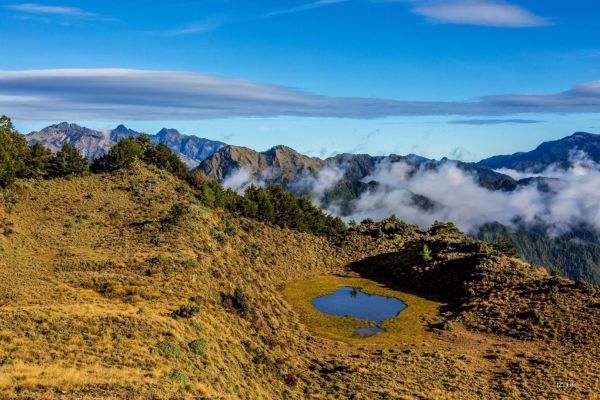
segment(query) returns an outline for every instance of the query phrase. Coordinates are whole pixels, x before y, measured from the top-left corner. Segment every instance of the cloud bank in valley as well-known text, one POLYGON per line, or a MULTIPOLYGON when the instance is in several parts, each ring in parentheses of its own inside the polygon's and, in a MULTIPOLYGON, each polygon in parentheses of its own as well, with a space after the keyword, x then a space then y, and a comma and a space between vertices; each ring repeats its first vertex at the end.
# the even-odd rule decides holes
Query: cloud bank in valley
POLYGON ((511 226, 518 224, 546 226, 549 234, 561 234, 584 224, 591 225, 600 231, 600 166, 578 155, 573 161, 573 165, 568 171, 552 166, 539 175, 553 179, 546 182, 551 190, 542 192, 535 183, 510 192, 488 190, 478 185, 474 176, 461 170, 453 163, 445 163, 438 170, 419 169, 415 172, 407 164, 385 162, 379 165, 375 173, 363 180, 376 180, 381 186, 375 191, 365 193, 352 204, 352 214, 346 217, 359 220, 369 217, 381 219, 393 213, 404 220, 427 227, 436 220, 453 221, 463 230, 468 232, 487 222, 498 222, 511 226), (436 205, 427 211, 415 205, 413 194, 425 196, 436 205))
MULTIPOLYGON (((572 167, 567 170, 552 166, 538 176, 549 178, 544 182, 550 190, 542 190, 534 183, 510 192, 488 190, 479 186, 474 176, 462 170, 453 162, 443 163, 438 169, 419 168, 404 162, 393 163, 386 159, 378 165, 372 174, 361 179, 365 182, 375 181, 379 183, 376 189, 364 192, 361 196, 350 203, 350 214, 341 216, 346 220, 362 220, 366 218, 382 219, 394 214, 404 221, 428 227, 436 220, 453 221, 462 231, 469 232, 488 222, 498 222, 509 226, 526 225, 545 226, 550 235, 559 235, 583 224, 594 227, 600 231, 600 165, 591 162, 583 154, 573 154, 572 167), (434 206, 426 210, 415 203, 415 195, 426 196, 434 206)), ((330 164, 322 169, 316 176, 303 176, 290 188, 298 193, 308 194, 315 205, 324 207, 326 192, 334 187, 344 176, 344 166, 330 164)), ((238 190, 252 184, 264 185, 265 181, 260 177, 255 178, 251 174, 239 171, 224 181, 225 185, 238 190)), ((328 204, 325 210, 339 216, 341 208, 338 204, 328 204)), ((502 170, 520 179, 535 175, 512 171, 502 170)))
POLYGON ((0 71, 0 106, 4 113, 21 120, 54 120, 58 119, 89 120, 191 120, 216 118, 296 116, 364 119, 397 116, 432 116, 436 115, 493 116, 529 113, 600 113, 600 81, 584 83, 562 92, 551 94, 515 94, 486 96, 469 101, 415 101, 380 98, 325 96, 288 87, 190 72, 117 69, 54 69, 50 70, 0 71))

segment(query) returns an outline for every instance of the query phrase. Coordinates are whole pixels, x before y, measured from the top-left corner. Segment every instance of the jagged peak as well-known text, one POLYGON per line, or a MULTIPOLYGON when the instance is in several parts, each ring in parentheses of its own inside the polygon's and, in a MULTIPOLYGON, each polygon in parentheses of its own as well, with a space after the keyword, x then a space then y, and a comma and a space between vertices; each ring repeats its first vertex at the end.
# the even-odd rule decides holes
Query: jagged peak
POLYGON ((157 134, 157 136, 166 135, 182 135, 178 130, 173 128, 169 128, 163 127, 157 134))
POLYGON ((113 130, 116 131, 129 131, 130 129, 125 126, 126 125, 120 124, 113 130))
POLYGON ((64 121, 54 125, 51 125, 43 129, 42 130, 50 128, 63 129, 89 129, 84 127, 83 127, 75 123, 71 123, 66 121, 64 121))

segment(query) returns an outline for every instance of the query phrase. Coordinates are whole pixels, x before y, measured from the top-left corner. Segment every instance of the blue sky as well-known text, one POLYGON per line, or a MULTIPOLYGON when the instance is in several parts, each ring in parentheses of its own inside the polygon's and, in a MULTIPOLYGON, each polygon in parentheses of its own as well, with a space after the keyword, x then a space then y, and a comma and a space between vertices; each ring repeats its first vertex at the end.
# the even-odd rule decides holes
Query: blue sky
POLYGON ((559 138, 580 130, 600 133, 600 27, 596 20, 600 7, 595 2, 463 0, 379 0, 263 1, 221 0, 152 2, 142 1, 90 1, 0 2, 0 51, 0 111, 11 115, 23 133, 66 119, 104 130, 123 122, 130 128, 154 132, 166 125, 186 132, 262 150, 283 143, 311 155, 324 156, 339 152, 414 153, 437 158, 444 156, 473 160, 494 154, 530 149, 543 140, 559 138))

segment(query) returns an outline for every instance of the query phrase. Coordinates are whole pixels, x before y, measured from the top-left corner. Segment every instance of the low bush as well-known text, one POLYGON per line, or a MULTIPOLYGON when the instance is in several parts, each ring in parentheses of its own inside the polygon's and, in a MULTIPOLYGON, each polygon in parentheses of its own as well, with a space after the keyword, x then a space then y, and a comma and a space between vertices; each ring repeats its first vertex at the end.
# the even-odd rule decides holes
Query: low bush
POLYGON ((188 345, 192 351, 194 353, 201 356, 205 356, 206 355, 208 346, 206 341, 202 339, 196 339, 191 341, 188 345))
POLYGON ((178 345, 174 340, 170 339, 166 339, 158 344, 158 348, 161 353, 165 356, 174 358, 179 357, 180 353, 180 350, 178 345))
POLYGON ((429 234, 434 236, 437 235, 444 235, 463 234, 452 222, 444 222, 436 220, 429 229, 428 232, 429 234))
POLYGON ((171 382, 179 385, 186 386, 191 386, 192 383, 188 375, 184 372, 180 370, 176 369, 174 369, 166 375, 166 379, 171 382))
POLYGON ((182 305, 177 309, 175 310, 170 313, 170 316, 174 318, 190 318, 197 314, 199 312, 200 308, 196 305, 182 305))
POLYGON ((420 254, 424 262, 428 262, 432 260, 433 258, 431 254, 431 251, 427 244, 424 244, 422 250, 420 254))
POLYGON ((239 287, 235 289, 233 297, 233 306, 240 314, 244 315, 250 312, 251 308, 252 308, 251 303, 249 298, 245 292, 242 288, 239 287))
POLYGON ((203 325, 199 322, 193 322, 190 326, 192 330, 194 330, 196 332, 201 332, 203 329, 203 325))

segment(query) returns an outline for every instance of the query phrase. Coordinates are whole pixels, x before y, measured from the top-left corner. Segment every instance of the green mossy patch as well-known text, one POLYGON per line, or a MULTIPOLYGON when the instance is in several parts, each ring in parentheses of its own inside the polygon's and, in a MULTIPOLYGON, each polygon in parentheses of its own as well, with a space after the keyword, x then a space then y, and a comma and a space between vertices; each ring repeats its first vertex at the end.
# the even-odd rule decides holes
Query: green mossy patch
POLYGON ((436 315, 442 304, 408 293, 394 290, 369 279, 349 277, 324 276, 315 279, 291 282, 283 290, 284 297, 300 315, 302 320, 311 331, 318 335, 352 344, 374 344, 415 343, 426 339, 427 332, 425 320, 436 315), (385 331, 370 337, 359 336, 354 333, 356 328, 372 325, 372 323, 352 317, 335 316, 319 312, 311 303, 314 298, 335 292, 338 288, 345 286, 358 288, 366 293, 398 298, 409 306, 397 316, 384 321, 381 325, 385 331))

